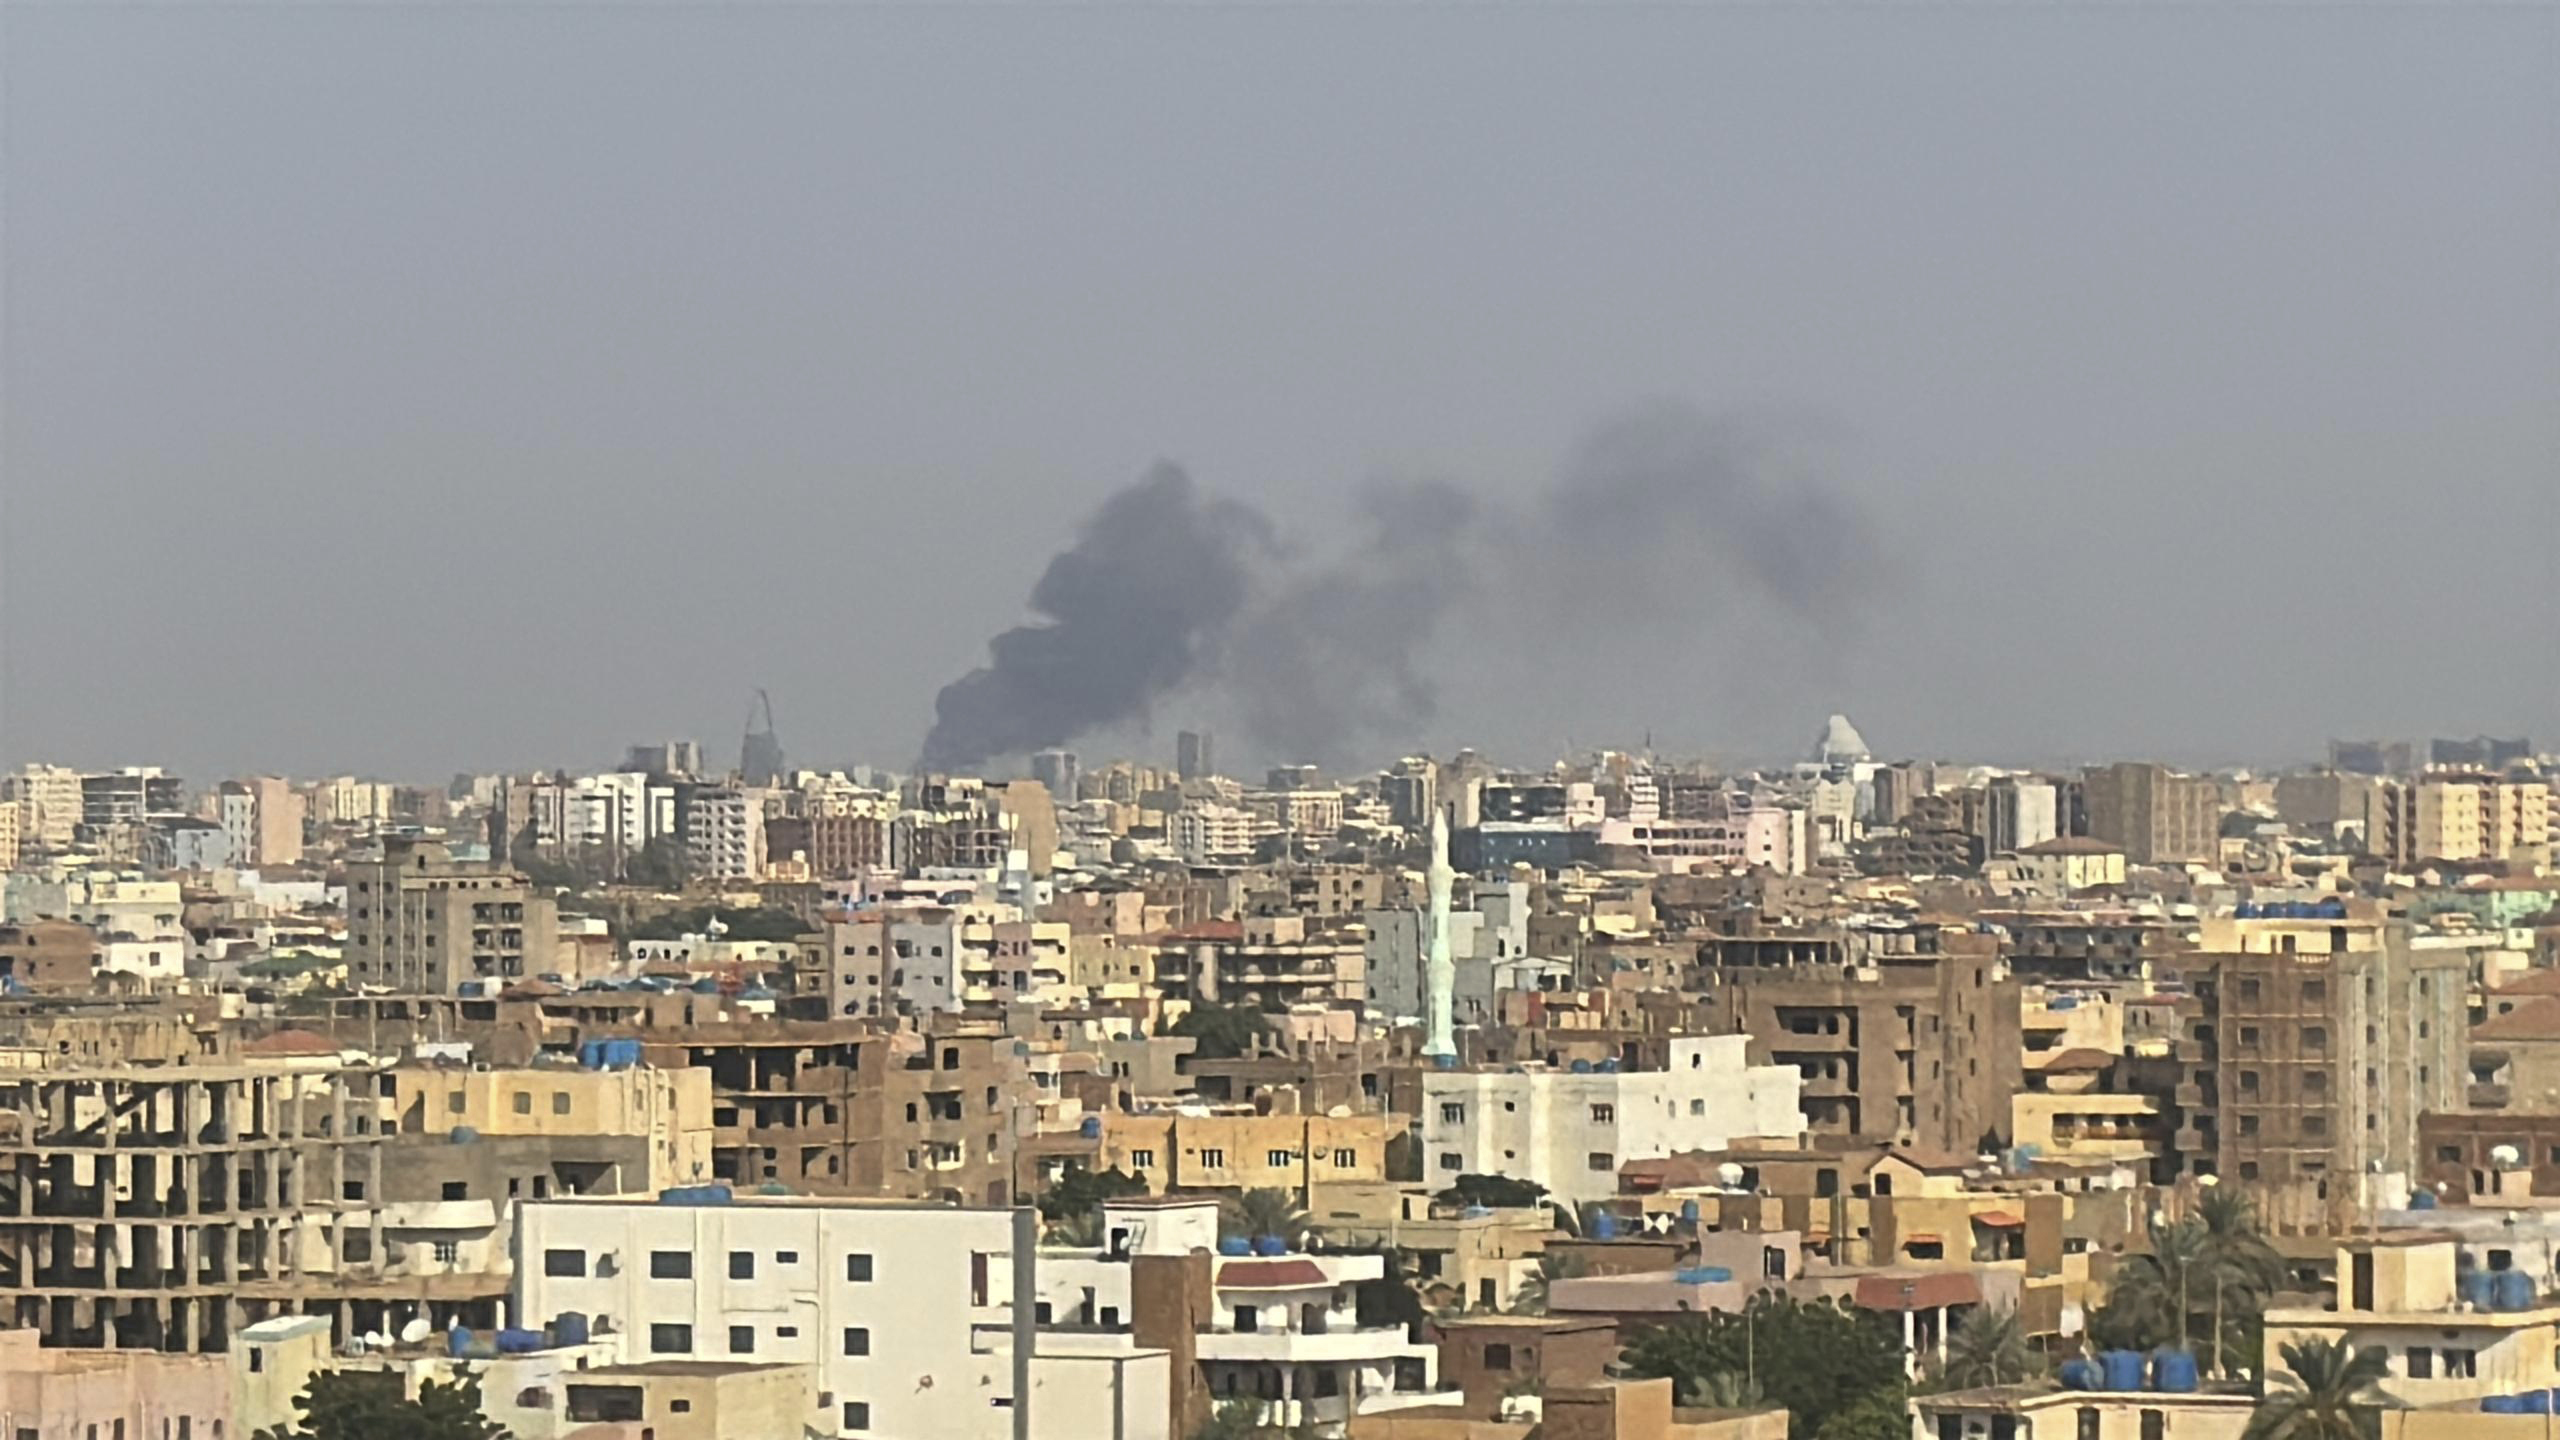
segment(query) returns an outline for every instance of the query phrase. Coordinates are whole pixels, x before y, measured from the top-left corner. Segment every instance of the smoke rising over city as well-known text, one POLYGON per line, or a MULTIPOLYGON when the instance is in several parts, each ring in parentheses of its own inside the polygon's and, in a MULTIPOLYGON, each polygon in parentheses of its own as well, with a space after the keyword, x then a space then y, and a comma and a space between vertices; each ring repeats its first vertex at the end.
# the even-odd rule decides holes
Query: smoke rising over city
POLYGON ((1344 759, 1363 745, 1406 736, 1437 712, 1441 685, 1432 650, 1461 612, 1488 619, 1532 647, 1570 645, 1576 631, 1640 616, 1692 625, 1767 613, 1831 641, 1853 632, 1871 594, 1878 553, 1866 515, 1798 450, 1799 428, 1710 416, 1683 406, 1659 403, 1611 416, 1580 437, 1547 487, 1524 503, 1491 502, 1448 480, 1374 482, 1363 491, 1345 537, 1290 535, 1254 506, 1205 496, 1182 471, 1165 465, 1107 499, 1044 572, 1029 602, 1038 619, 992 639, 988 664, 943 688, 923 757, 928 766, 956 766, 1060 744, 1106 726, 1144 721, 1174 694, 1212 693, 1232 704, 1250 737, 1270 752, 1303 759, 1344 759))

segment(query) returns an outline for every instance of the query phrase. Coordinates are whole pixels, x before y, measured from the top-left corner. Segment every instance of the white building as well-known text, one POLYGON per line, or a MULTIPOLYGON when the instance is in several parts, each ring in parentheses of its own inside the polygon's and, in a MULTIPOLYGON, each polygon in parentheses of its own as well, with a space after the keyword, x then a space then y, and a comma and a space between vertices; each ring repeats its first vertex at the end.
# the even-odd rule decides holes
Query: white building
POLYGON ((29 764, 0 781, 0 798, 17 801, 22 805, 21 842, 27 848, 66 849, 72 845, 84 811, 82 772, 63 766, 29 764))
POLYGON ((1312 1424, 1332 1433, 1359 1412, 1401 1408, 1434 1389, 1437 1347, 1413 1342, 1403 1326, 1360 1327, 1356 1319, 1356 1288, 1383 1277, 1385 1257, 1371 1254, 1219 1254, 1219 1206, 1211 1199, 1128 1199, 1103 1206, 1103 1250, 1042 1250, 1038 1273, 1039 1306, 1048 1323, 1080 1330, 1122 1330, 1135 1322, 1131 1275, 1136 1259, 1202 1255, 1209 1267, 1209 1323, 1195 1332, 1194 1347, 1214 1405, 1245 1397, 1264 1401, 1258 1423, 1276 1430, 1312 1424))
MULTIPOLYGON (((816 1402, 806 1421, 810 1434, 996 1440, 1011 1436, 1014 1402, 1012 1275, 1016 1211, 838 1200, 739 1197, 732 1203, 688 1204, 643 1198, 558 1200, 521 1205, 516 1312, 529 1325, 572 1311, 587 1316, 593 1334, 621 1336, 625 1361, 750 1361, 811 1366, 816 1402)), ((1127 1344, 1062 1343, 1035 1348, 1031 1431, 1045 1440, 1077 1440, 1097 1434, 1163 1440, 1169 1425, 1169 1357, 1127 1344)))
POLYGON ((1660 1071, 1562 1071, 1540 1068, 1424 1073, 1423 1136, 1428 1181, 1441 1186, 1466 1173, 1503 1175, 1540 1184, 1560 1201, 1600 1200, 1617 1192, 1617 1169, 1627 1161, 1726 1147, 1737 1139, 1797 1136, 1806 1126, 1800 1110, 1801 1075, 1794 1065, 1750 1066, 1747 1035, 1681 1037, 1669 1041, 1669 1066, 1660 1071))
POLYGON ((1239 807, 1210 803, 1186 808, 1172 816, 1172 837, 1176 851, 1187 864, 1249 864, 1255 849, 1257 818, 1239 807))
POLYGON ((763 791, 744 787, 704 787, 691 792, 682 808, 683 837, 689 863, 695 876, 716 882, 749 882, 762 877, 766 862, 763 791))
POLYGON ((1989 788, 1987 852, 1994 855, 2020 852, 2053 839, 2059 834, 2058 791, 2052 783, 2005 778, 1993 782, 1989 788))

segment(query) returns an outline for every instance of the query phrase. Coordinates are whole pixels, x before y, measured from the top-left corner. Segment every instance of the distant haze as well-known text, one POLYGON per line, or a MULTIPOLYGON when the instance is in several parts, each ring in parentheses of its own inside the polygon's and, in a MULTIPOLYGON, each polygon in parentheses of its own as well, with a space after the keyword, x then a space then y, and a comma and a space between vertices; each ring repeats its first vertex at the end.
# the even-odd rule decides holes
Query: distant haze
POLYGON ((403 775, 613 761, 629 741, 692 734, 725 763, 760 685, 795 764, 1006 754, 1067 733, 1097 756, 1213 725, 1227 768, 1471 744, 1530 759, 1572 742, 1734 757, 1798 752, 1836 709, 1887 754, 2260 760, 2314 754, 2327 734, 2560 733, 2560 11, 2529 7, 98 7, 1 7, 0 762, 170 763, 195 779, 259 769, 403 775))

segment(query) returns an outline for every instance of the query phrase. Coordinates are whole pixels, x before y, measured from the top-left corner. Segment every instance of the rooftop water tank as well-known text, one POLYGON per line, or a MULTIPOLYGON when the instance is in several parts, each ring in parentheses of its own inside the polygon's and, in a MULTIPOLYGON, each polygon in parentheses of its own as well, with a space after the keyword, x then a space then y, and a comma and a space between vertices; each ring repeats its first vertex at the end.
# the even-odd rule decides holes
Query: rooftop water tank
POLYGON ((2060 1383, 2067 1389, 2078 1390, 2097 1390, 2102 1378, 2102 1371, 2095 1361, 2082 1357, 2076 1357, 2064 1362, 2059 1368, 2060 1383))
POLYGON ((539 1351, 545 1347, 545 1337, 541 1331, 511 1327, 498 1330, 496 1334, 496 1348, 500 1354, 524 1354, 539 1351))
POLYGON ((1085 1139, 1099 1139, 1102 1133, 1103 1123, 1100 1115, 1087 1115, 1079 1122, 1079 1136, 1085 1139))
POLYGON ((1241 1257, 1251 1255, 1253 1246, 1249 1238, 1241 1236, 1228 1236, 1221 1238, 1218 1244, 1218 1254, 1227 1257, 1241 1257))
POLYGON ((554 1318, 551 1330, 555 1342, 563 1347, 587 1344, 590 1337, 590 1328, 587 1316, 582 1312, 564 1312, 554 1318))
POLYGON ((1617 1239, 1618 1229, 1617 1216, 1612 1212, 1603 1210, 1596 1215, 1592 1227, 1592 1238, 1604 1241, 1617 1239))
POLYGON ((2494 1272, 2494 1308, 2501 1311, 2520 1311, 2532 1308, 2536 1296, 2534 1283, 2524 1271, 2512 1269, 2494 1272))
POLYGON ((2189 1351, 2177 1349, 2163 1349, 2154 1356, 2153 1377, 2155 1389, 2168 1393, 2190 1393, 2198 1390, 2199 1378, 2197 1357, 2189 1351))
POLYGON ((2495 1302, 2495 1272, 2475 1269, 2463 1272, 2457 1281, 2460 1299, 2480 1310, 2492 1309, 2495 1302))
POLYGON ((2113 1392, 2129 1392, 2143 1389, 2146 1368, 2144 1355, 2137 1351, 2105 1351, 2099 1356, 2102 1378, 2102 1389, 2113 1392))
POLYGON ((1255 1238, 1254 1253, 1266 1257, 1275 1257, 1288 1255, 1290 1248, 1288 1242, 1282 1237, 1275 1235, 1264 1235, 1255 1238))

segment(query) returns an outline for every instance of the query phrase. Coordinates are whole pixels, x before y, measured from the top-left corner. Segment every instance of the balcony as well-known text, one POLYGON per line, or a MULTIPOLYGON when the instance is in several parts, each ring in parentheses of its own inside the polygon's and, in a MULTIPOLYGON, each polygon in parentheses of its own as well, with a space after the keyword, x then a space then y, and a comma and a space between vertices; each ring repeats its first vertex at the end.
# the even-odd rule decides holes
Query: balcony
POLYGON ((1203 1361, 1273 1363, 1376 1363, 1402 1358, 1437 1357, 1436 1347, 1412 1345, 1401 1326, 1363 1329, 1333 1329, 1321 1334, 1292 1331, 1237 1332, 1217 1331, 1199 1333, 1196 1340, 1198 1358, 1203 1361))

